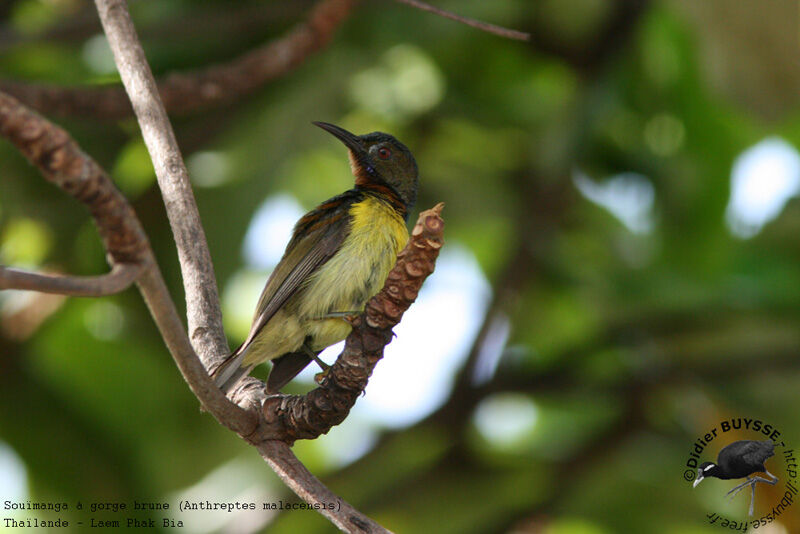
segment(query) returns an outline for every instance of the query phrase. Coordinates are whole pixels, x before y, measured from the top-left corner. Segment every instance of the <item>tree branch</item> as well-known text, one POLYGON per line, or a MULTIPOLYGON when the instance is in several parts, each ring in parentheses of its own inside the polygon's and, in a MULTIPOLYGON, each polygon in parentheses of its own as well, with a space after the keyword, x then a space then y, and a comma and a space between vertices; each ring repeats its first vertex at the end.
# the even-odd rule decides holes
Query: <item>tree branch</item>
MULTIPOLYGON (((315 437, 342 421, 366 384, 367 379, 391 335, 391 330, 414 299, 424 278, 433 271, 433 263, 440 247, 443 223, 439 215, 442 205, 421 215, 422 225, 417 226, 380 294, 368 303, 366 315, 354 319, 354 333, 349 336, 344 351, 321 387, 302 397, 270 397, 260 413, 263 418, 257 423, 254 418, 259 412, 252 410, 245 412, 226 400, 189 348, 184 347, 174 304, 167 297, 163 279, 152 269, 140 278, 140 287, 168 345, 179 348, 173 354, 187 382, 203 404, 217 419, 254 445, 299 496, 310 501, 336 498, 329 490, 307 472, 286 447, 274 443, 275 438, 288 443, 298 438, 315 437)), ((219 302, 210 257, 186 170, 150 69, 123 0, 95 0, 125 88, 129 95, 155 168, 178 249, 186 294, 189 327, 194 345, 209 368, 229 352, 222 332, 219 302)), ((370 519, 343 502, 337 511, 319 510, 346 531, 376 531, 370 519)), ((259 400, 262 389, 251 380, 244 385, 258 394, 249 399, 259 400)))
POLYGON ((64 130, 54 125, 9 96, 0 92, 0 133, 19 149, 26 158, 39 169, 47 180, 58 186, 87 206, 92 214, 112 264, 140 263, 148 257, 149 243, 144 232, 127 200, 113 185, 103 169, 83 152, 64 130))
POLYGON ((268 440, 259 445, 258 449, 262 456, 287 486, 306 502, 319 507, 318 511, 340 529, 345 532, 377 533, 386 533, 391 532, 386 529, 351 506, 333 493, 320 481, 299 461, 285 442, 274 440, 268 440))
POLYGON ((139 264, 116 264, 109 273, 104 275, 84 277, 37 273, 33 273, 0 266, 0 289, 19 289, 73 296, 96 297, 109 295, 121 292, 131 285, 142 271, 143 266, 139 264))
POLYGON ((452 12, 439 8, 418 0, 394 0, 400 3, 447 18, 492 34, 511 39, 526 41, 531 40, 531 35, 528 33, 510 29, 482 21, 462 16, 452 12))
POLYGON ((189 337, 206 366, 215 359, 221 359, 229 350, 223 331, 218 293, 212 262, 188 175, 173 130, 160 99, 158 89, 129 15, 126 3, 122 0, 96 0, 97 9, 125 88, 128 93, 141 128, 144 141, 151 156, 177 246, 186 298, 189 337))
MULTIPOLYGON (((92 159, 86 155, 66 132, 27 108, 10 96, 0 93, 0 133, 12 142, 42 173, 50 181, 86 205, 94 219, 112 265, 112 275, 124 266, 124 270, 138 270, 137 284, 150 309, 161 335, 192 390, 207 410, 226 426, 240 433, 250 433, 256 425, 254 417, 229 402, 214 385, 191 346, 154 258, 149 242, 134 211, 103 169, 92 159)), ((24 274, 38 279, 40 284, 52 284, 51 276, 24 274)), ((22 286, 4 284, 4 288, 27 288, 22 286)))
MULTIPOLYGON (((172 41, 187 38, 202 38, 210 32, 216 32, 216 36, 236 40, 263 33, 265 27, 271 24, 283 23, 297 18, 314 4, 312 0, 298 0, 293 2, 265 3, 239 2, 235 4, 196 4, 191 11, 150 21, 147 27, 140 30, 144 41, 172 41)), ((15 47, 44 42, 56 44, 73 44, 82 42, 103 30, 93 5, 81 3, 74 9, 67 8, 60 18, 38 30, 23 30, 7 25, 0 27, 0 53, 7 52, 15 47)))
MULTIPOLYGON (((308 56, 325 47, 335 31, 348 16, 357 0, 321 0, 313 8, 305 21, 296 26, 280 38, 250 51, 226 63, 186 72, 169 74, 159 82, 157 90, 166 109, 175 114, 183 114, 232 102, 252 93, 269 82, 284 75, 303 62, 308 56)), ((92 117, 98 119, 118 119, 130 116, 133 110, 123 87, 118 86, 82 87, 66 87, 5 80, 0 80, 0 90, 12 95, 27 105, 43 112, 66 116, 92 117)))
POLYGON ((347 338, 344 349, 330 369, 321 386, 302 396, 271 395, 263 403, 263 413, 270 439, 279 439, 290 443, 297 439, 312 439, 327 432, 346 418, 359 395, 363 393, 373 369, 383 355, 383 349, 393 336, 392 328, 400 322, 403 314, 414 301, 424 280, 433 272, 436 258, 443 243, 443 221, 440 214, 444 205, 440 203, 433 208, 422 212, 413 230, 409 242, 400 254, 381 291, 367 303, 365 312, 352 320, 353 330, 347 338))
MULTIPOLYGON (((122 285, 119 279, 134 277, 160 332, 187 383, 203 405, 219 421, 253 444, 292 490, 310 503, 336 503, 335 509, 326 508, 318 510, 348 532, 386 532, 384 529, 337 497, 306 470, 287 447, 296 439, 316 437, 342 421, 360 394, 402 314, 415 299, 424 279, 431 273, 442 242, 443 221, 439 215, 442 205, 422 213, 406 248, 401 253, 381 292, 369 302, 365 313, 353 319, 353 333, 348 337, 344 351, 321 386, 305 396, 271 396, 260 411, 245 411, 228 401, 213 383, 189 341, 136 214, 99 165, 81 151, 67 133, 32 112, 11 97, 0 93, 0 132, 11 140, 49 179, 86 204, 95 218, 113 267, 111 275, 92 279, 58 278, 4 270, 3 275, 23 285, 86 291, 98 288, 98 279, 122 285)), ((228 352, 222 331, 215 282, 209 254, 186 171, 155 84, 123 0, 96 0, 98 11, 156 169, 181 260, 190 326, 195 344, 211 362, 228 352)))

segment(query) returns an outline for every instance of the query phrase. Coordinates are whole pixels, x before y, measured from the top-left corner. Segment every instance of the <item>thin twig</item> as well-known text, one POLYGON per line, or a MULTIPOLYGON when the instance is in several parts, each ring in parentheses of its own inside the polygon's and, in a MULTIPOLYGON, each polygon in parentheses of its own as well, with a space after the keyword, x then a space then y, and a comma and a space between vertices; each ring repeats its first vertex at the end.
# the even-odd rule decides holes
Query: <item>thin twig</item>
POLYGON ((510 29, 482 21, 462 16, 452 12, 439 8, 418 0, 394 0, 396 1, 424 11, 432 13, 442 17, 447 18, 492 34, 515 40, 527 41, 531 39, 531 35, 528 33, 510 29))
POLYGON ((86 277, 28 272, 0 266, 0 289, 19 289, 74 296, 91 297, 105 296, 118 293, 129 287, 140 274, 143 267, 141 264, 116 264, 109 273, 103 275, 86 277))
POLYGON ((354 508, 332 492, 320 481, 299 461, 286 443, 282 441, 268 440, 257 446, 262 456, 287 486, 306 502, 317 507, 320 513, 326 517, 336 526, 344 532, 376 534, 391 532, 386 529, 354 508))

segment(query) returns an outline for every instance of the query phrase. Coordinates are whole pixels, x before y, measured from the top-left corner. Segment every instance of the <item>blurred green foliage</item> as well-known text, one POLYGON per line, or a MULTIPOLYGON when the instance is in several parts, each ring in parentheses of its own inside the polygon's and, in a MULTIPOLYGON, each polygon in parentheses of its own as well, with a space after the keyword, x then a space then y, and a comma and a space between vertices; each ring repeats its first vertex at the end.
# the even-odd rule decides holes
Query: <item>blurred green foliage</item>
MULTIPOLYGON (((324 51, 308 58, 298 69, 234 104, 174 118, 214 259, 232 345, 243 338, 263 276, 245 264, 241 245, 256 209, 274 194, 291 194, 305 209, 351 186, 343 149, 309 125, 312 120, 332 121, 356 132, 390 131, 412 148, 421 169, 420 210, 444 200, 448 243, 460 243, 472 253, 495 290, 486 321, 504 318, 510 329, 501 354, 483 354, 497 370, 482 383, 471 382, 471 368, 461 373, 444 405, 408 429, 373 428, 379 437, 359 460, 342 466, 324 442, 343 432, 295 446, 300 458, 346 500, 397 533, 522 532, 560 534, 718 532, 704 521, 709 510, 743 519, 745 499, 722 500, 730 485, 711 479, 694 491, 682 476, 693 441, 727 417, 755 417, 778 426, 787 445, 800 444, 797 398, 800 345, 800 212, 795 198, 751 239, 737 238, 725 223, 733 164, 741 153, 769 136, 799 144, 796 11, 779 2, 662 0, 446 0, 436 5, 534 34, 531 44, 509 41, 393 3, 362 3, 324 51), (633 232, 610 210, 587 199, 576 186, 579 174, 599 189, 632 172, 653 190, 649 228, 633 232)), ((27 471, 27 499, 74 502, 198 499, 294 499, 252 449, 203 414, 173 365, 137 292, 107 298, 54 300, 11 292, 0 293, 0 439, 15 451, 27 471)), ((130 5, 153 69, 158 77, 228 60, 279 35, 302 18, 312 2, 139 1, 130 5)), ((6 142, 0 146, 0 262, 85 275, 105 272, 104 253, 86 211, 42 179, 6 142)), ((0 77, 58 84, 114 83, 91 1, 14 0, 0 7, 0 77)), ((179 308, 183 299, 176 254, 149 158, 135 123, 54 117, 114 177, 143 222, 179 308)), ((194 515, 186 531, 328 532, 332 526, 315 512, 262 512, 246 517, 208 512, 194 515)), ((756 511, 767 510, 782 494, 782 486, 757 488, 756 511)), ((792 506, 770 532, 800 532, 800 513, 792 506)), ((702 455, 710 461, 722 445, 716 441, 702 455)), ((769 462, 784 480, 780 457, 769 462)), ((726 439, 757 437, 741 431, 726 439)), ((63 517, 87 518, 70 509, 63 517)))

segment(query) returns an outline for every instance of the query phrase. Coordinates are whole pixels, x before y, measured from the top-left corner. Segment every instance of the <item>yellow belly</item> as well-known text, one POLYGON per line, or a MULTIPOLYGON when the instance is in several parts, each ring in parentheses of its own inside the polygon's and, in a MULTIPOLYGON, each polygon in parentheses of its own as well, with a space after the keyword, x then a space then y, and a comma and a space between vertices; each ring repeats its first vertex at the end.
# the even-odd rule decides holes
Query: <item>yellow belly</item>
POLYGON ((333 313, 362 311, 367 301, 381 289, 389 272, 396 262, 397 255, 407 242, 408 234, 404 220, 385 202, 370 196, 350 207, 350 232, 335 255, 312 274, 302 286, 267 323, 253 342, 244 361, 245 365, 252 365, 300 350, 303 342, 310 337, 311 350, 318 351, 342 340, 349 334, 351 327, 341 318, 324 318, 333 313))

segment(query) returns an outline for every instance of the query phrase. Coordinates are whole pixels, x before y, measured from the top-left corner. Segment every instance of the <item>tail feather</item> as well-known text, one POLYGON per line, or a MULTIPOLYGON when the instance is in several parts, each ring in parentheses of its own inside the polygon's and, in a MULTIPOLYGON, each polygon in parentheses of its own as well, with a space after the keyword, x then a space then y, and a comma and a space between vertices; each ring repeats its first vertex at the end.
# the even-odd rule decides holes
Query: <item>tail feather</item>
POLYGON ((216 369, 212 377, 216 385, 221 389, 224 394, 228 394, 233 388, 242 378, 250 373, 254 366, 242 366, 245 355, 247 351, 238 349, 233 353, 227 357, 225 361, 216 369))
MULTIPOLYGON (((277 392, 305 368, 312 360, 305 350, 292 353, 288 353, 272 360, 272 368, 267 381, 267 392, 271 394, 277 392)), ((243 365, 247 351, 247 347, 240 347, 225 359, 212 375, 216 385, 227 395, 239 382, 243 378, 251 372, 255 365, 243 365)), ((314 354, 319 354, 320 350, 314 354)))
POLYGON ((307 366, 312 360, 305 351, 298 351, 300 352, 288 353, 272 360, 272 367, 267 382, 267 393, 271 394, 276 393, 289 382, 307 366))

